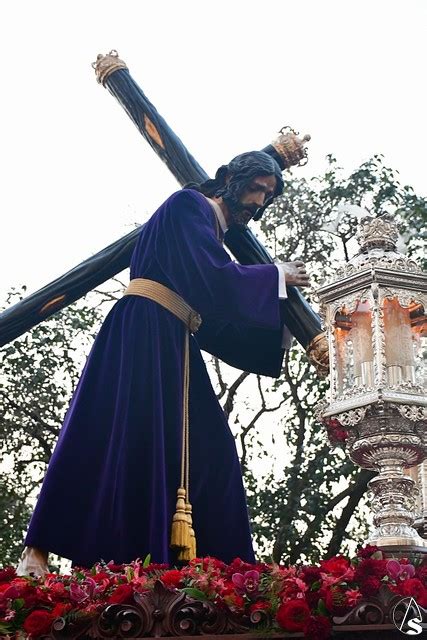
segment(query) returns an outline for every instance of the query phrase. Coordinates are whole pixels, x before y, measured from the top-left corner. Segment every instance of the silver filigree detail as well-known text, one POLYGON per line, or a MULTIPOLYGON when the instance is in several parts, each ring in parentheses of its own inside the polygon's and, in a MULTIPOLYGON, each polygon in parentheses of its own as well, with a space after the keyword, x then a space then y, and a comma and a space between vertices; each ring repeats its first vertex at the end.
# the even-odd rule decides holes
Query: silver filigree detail
POLYGON ((375 268, 379 268, 392 270, 418 273, 421 272, 421 268, 414 260, 395 251, 386 251, 383 249, 376 248, 366 253, 360 253, 335 271, 335 278, 342 278, 359 272, 365 270, 370 270, 375 268))
POLYGON ((337 415, 337 419, 342 425, 347 427, 356 425, 364 418, 368 407, 360 407, 355 409, 344 412, 337 415))
POLYGON ((427 421, 427 407, 423 407, 414 405, 397 405, 397 408, 400 414, 405 418, 411 421, 417 422, 422 421, 427 421))
POLYGON ((362 251, 374 248, 395 249, 398 238, 398 230, 396 222, 388 216, 385 215, 377 218, 373 218, 369 216, 363 218, 360 222, 356 237, 359 242, 361 250, 362 251))

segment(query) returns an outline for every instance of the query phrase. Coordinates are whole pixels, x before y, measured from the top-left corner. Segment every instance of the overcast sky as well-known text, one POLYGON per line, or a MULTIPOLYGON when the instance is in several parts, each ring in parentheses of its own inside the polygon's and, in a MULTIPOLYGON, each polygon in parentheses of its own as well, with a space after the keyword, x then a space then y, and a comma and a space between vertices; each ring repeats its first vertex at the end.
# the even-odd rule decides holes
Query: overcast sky
POLYGON ((425 0, 344 0, 184 1, 106 1, 17 0, 0 4, 0 34, 2 89, 0 128, 0 200, 1 222, 0 259, 0 303, 11 286, 26 283, 33 292, 133 228, 133 222, 142 222, 178 185, 107 90, 96 83, 91 62, 114 47, 128 64, 132 76, 209 174, 239 152, 265 146, 285 123, 312 135, 309 163, 303 174, 312 176, 323 170, 325 154, 332 152, 346 169, 351 170, 375 153, 384 153, 387 163, 400 171, 403 182, 412 184, 421 195, 427 194, 425 159, 427 145, 426 108, 426 31, 427 5, 425 0))

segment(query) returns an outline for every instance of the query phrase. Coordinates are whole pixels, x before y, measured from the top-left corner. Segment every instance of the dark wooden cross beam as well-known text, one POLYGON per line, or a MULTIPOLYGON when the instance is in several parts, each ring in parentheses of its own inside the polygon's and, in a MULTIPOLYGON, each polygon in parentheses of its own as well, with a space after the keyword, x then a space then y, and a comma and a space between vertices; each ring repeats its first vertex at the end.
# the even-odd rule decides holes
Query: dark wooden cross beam
MULTIPOLYGON (((4 345, 61 309, 75 301, 97 286, 129 266, 130 260, 140 229, 136 229, 75 267, 62 276, 0 314, 0 346, 4 345)), ((130 75, 126 66, 118 57, 116 51, 107 56, 99 56, 95 66, 98 80, 114 95, 155 152, 166 164, 181 185, 191 182, 201 183, 209 177, 154 107, 130 75)), ((311 308, 297 288, 288 286, 288 298, 285 302, 286 323, 291 332, 305 348, 322 332, 319 318, 311 308)), ((225 243, 241 264, 272 263, 272 258, 247 226, 232 227, 226 234, 225 243)), ((270 145, 263 150, 272 153, 270 145)))

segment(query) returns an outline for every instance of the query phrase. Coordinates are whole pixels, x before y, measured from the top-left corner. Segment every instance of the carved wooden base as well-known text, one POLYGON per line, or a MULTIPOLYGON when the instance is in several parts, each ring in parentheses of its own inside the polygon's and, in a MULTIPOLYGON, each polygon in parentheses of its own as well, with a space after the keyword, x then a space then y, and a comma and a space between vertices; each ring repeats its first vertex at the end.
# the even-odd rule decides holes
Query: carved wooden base
MULTIPOLYGON (((397 631, 395 625, 384 625, 355 626, 337 627, 333 627, 331 640, 339 639, 344 640, 402 640, 404 636, 401 631, 397 631)), ((281 633, 249 633, 227 634, 227 640, 284 640, 288 638, 305 638, 304 633, 287 633, 284 631, 281 633)), ((61 635, 49 636, 45 636, 46 640, 53 637, 57 638, 85 640, 91 640, 95 637, 86 633, 78 636, 61 635)), ((221 640, 224 635, 203 635, 203 640, 221 640)), ((134 638, 134 636, 122 635, 118 636, 95 636, 96 637, 107 637, 111 640, 120 640, 123 638, 134 638)), ((192 636, 175 636, 176 640, 189 640, 192 636)), ((422 625, 423 630, 419 637, 423 638, 425 633, 427 633, 427 624, 422 625)), ((142 640, 142 636, 138 636, 139 640, 142 640)))
MULTIPOLYGON (((257 610, 249 616, 234 614, 227 609, 216 605, 211 601, 201 601, 191 598, 184 593, 166 589, 159 580, 152 591, 134 595, 134 604, 113 604, 89 618, 76 618, 66 621, 61 618, 55 621, 50 635, 45 637, 51 640, 87 640, 97 638, 120 639, 174 637, 183 639, 203 635, 206 640, 219 639, 226 634, 228 640, 238 640, 282 638, 305 638, 303 633, 287 633, 274 630, 274 622, 265 610, 257 610)), ((332 638, 353 639, 377 639, 391 640, 404 637, 395 624, 404 626, 406 621, 422 616, 421 634, 427 631, 427 610, 420 607, 408 610, 409 599, 392 593, 385 587, 381 587, 377 596, 360 603, 345 616, 333 618, 332 638)))

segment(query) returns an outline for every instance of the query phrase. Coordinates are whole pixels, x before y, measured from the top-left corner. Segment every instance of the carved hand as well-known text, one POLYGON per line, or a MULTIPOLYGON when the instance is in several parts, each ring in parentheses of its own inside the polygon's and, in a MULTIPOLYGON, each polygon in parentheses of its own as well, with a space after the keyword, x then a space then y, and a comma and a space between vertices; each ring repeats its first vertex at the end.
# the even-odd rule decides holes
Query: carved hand
POLYGON ((287 285, 291 285, 303 287, 310 285, 309 275, 307 274, 305 264, 301 261, 294 261, 290 262, 282 263, 285 271, 286 283, 287 285))

